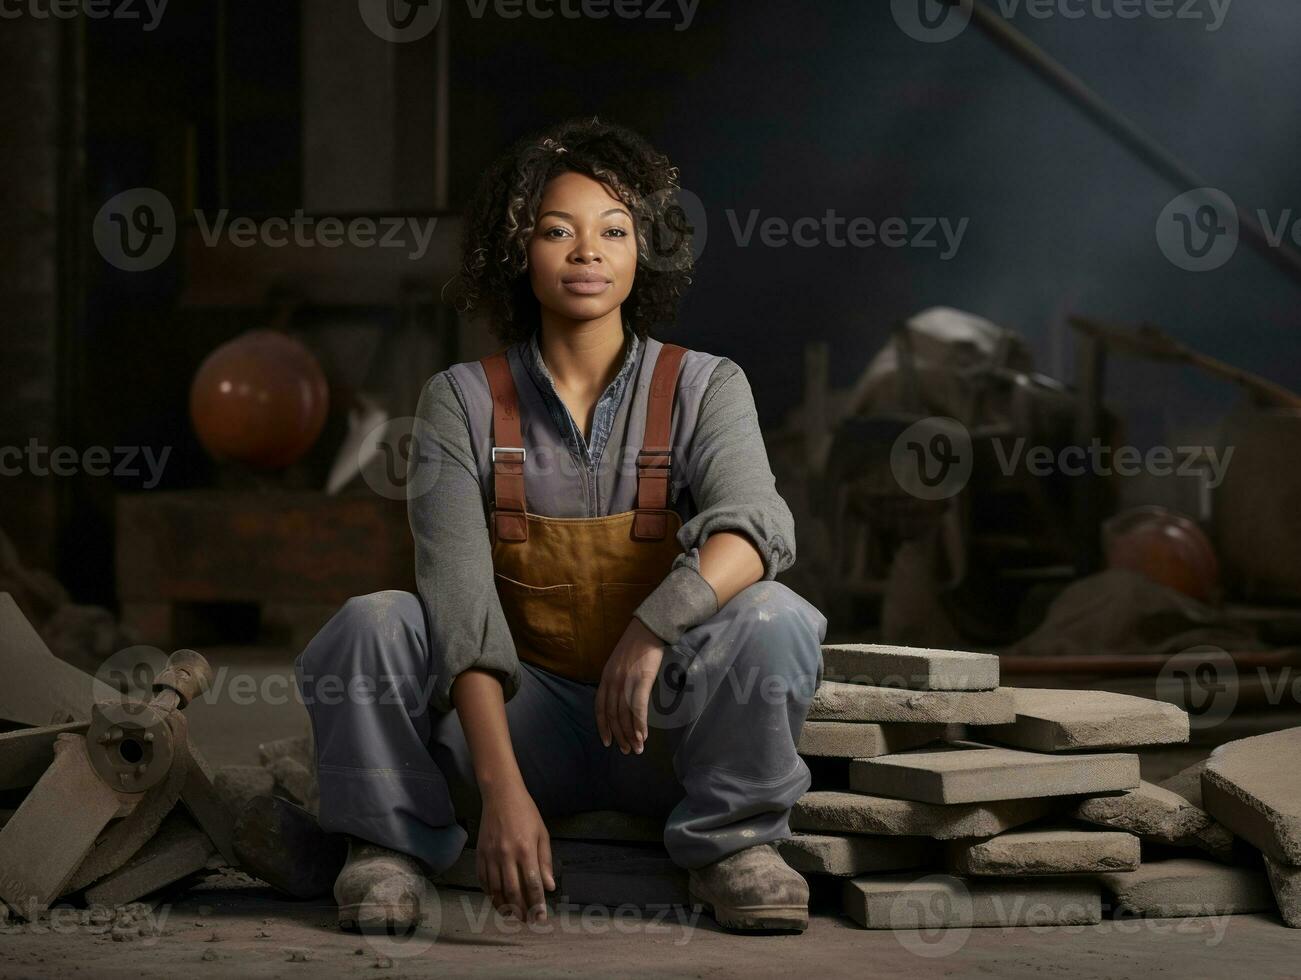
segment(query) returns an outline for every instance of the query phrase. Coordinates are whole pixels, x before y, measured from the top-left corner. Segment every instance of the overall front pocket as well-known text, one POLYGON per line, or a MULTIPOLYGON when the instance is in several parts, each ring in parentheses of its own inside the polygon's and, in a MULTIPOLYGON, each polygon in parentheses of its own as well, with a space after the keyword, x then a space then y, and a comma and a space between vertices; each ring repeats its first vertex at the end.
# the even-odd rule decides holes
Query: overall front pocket
POLYGON ((573 657, 577 649, 575 613, 575 587, 571 584, 536 586, 520 582, 495 572, 496 587, 508 625, 517 645, 527 647, 546 658, 554 660, 573 657))

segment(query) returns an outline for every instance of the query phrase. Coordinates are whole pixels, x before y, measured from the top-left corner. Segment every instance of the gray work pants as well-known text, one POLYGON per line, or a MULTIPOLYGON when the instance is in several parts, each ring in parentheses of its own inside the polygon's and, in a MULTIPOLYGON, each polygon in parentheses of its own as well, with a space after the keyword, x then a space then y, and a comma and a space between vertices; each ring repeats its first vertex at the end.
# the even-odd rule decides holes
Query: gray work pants
MULTIPOLYGON (((510 735, 524 782, 544 818, 601 808, 632 812, 665 820, 664 843, 676 865, 696 868, 749 846, 789 837, 789 809, 810 785, 810 773, 795 747, 822 670, 820 647, 828 624, 820 611, 782 584, 763 580, 743 590, 712 617, 667 646, 652 698, 649 735, 641 755, 601 745, 593 711, 596 688, 524 663, 519 691, 505 706, 510 735)), ((437 873, 453 865, 468 838, 458 819, 477 818, 481 806, 467 744, 456 711, 438 712, 429 703, 430 680, 441 673, 437 623, 427 623, 424 605, 412 592, 386 591, 349 599, 295 660, 297 683, 310 715, 317 749, 321 825, 413 855, 437 873)))

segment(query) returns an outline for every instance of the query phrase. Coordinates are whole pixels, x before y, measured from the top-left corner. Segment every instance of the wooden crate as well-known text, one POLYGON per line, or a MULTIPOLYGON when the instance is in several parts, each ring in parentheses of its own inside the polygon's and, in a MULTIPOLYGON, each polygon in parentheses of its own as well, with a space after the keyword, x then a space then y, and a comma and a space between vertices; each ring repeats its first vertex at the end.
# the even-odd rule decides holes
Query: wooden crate
POLYGON ((187 604, 251 603, 291 625, 295 646, 348 597, 388 589, 414 590, 414 553, 405 502, 369 495, 331 497, 319 492, 199 490, 126 494, 117 499, 116 579, 123 620, 140 630, 143 642, 165 646, 187 642, 177 634, 177 615, 187 604))

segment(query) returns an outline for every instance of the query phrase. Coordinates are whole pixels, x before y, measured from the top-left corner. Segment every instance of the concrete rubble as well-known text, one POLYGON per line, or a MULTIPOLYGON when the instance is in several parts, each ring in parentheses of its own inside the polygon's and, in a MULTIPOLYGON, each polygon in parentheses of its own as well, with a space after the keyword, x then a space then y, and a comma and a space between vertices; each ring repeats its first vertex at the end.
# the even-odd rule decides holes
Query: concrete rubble
MULTIPOLYGON (((1158 785, 1140 780, 1137 748, 1187 742, 1187 716, 1168 704, 1115 694, 999 687, 998 658, 987 654, 863 644, 824 646, 824 675, 797 744, 823 781, 797 801, 790 816, 791 836, 777 843, 786 861, 865 929, 1095 924, 1103 913, 1104 894, 1113 908, 1147 915, 1197 907, 1219 913, 1278 909, 1288 925, 1301 926, 1301 799, 1297 778, 1301 729, 1234 742, 1158 785), (1177 851, 1164 861, 1143 860, 1152 844, 1177 851), (1263 850, 1266 869, 1241 864, 1263 850)), ((346 855, 346 840, 319 827, 315 748, 310 733, 263 743, 256 764, 211 769, 188 738, 183 700, 165 715, 175 753, 165 774, 141 793, 109 788, 102 773, 104 734, 90 709, 116 693, 49 653, 8 596, 0 592, 0 667, 13 682, 0 689, 0 721, 18 729, 0 733, 0 791, 22 799, 0 817, 0 915, 23 917, 61 898, 123 906, 198 879, 214 869, 239 869, 290 897, 326 901, 346 855)), ((673 864, 663 846, 661 821, 618 811, 598 811, 548 819, 560 904, 651 907, 687 904, 686 872, 673 864)), ((432 880, 437 887, 477 889, 475 818, 466 817, 469 844, 454 864, 432 880)), ((304 962, 311 955, 286 946, 289 962, 304 962)))
POLYGON ((1182 858, 1144 863, 1138 870, 1105 874, 1099 879, 1118 907, 1136 915, 1162 917, 1225 915, 1272 911, 1276 907, 1265 874, 1261 870, 1229 866, 1196 858, 1182 858))
POLYGON ((1031 876, 1111 872, 1136 870, 1141 864, 1140 840, 1132 834, 1060 827, 1050 827, 1042 829, 1022 829, 1010 831, 987 839, 949 841, 946 852, 948 869, 954 874, 984 876, 1031 876))
POLYGON ((1011 724, 990 726, 982 732, 982 736, 1007 745, 1040 752, 1057 752, 1080 749, 1106 749, 1188 742, 1190 730, 1187 714, 1174 705, 1139 697, 1103 691, 1069 691, 1028 688, 1006 688, 1013 696, 1016 718, 1011 724))

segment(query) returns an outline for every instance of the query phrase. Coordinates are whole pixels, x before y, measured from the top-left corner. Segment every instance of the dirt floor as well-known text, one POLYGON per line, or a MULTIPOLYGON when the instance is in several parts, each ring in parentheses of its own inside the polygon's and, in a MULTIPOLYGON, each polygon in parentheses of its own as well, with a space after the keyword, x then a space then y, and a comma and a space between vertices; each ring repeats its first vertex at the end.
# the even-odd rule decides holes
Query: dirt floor
MULTIPOLYGON (((1272 915, 1156 920, 1108 920, 1091 927, 977 929, 927 933, 865 931, 834 912, 836 895, 818 893, 810 927, 804 935, 744 936, 722 932, 708 916, 685 909, 653 910, 557 907, 548 923, 529 926, 497 916, 479 892, 440 887, 428 926, 409 938, 363 937, 339 932, 331 905, 285 901, 242 874, 223 874, 158 897, 132 921, 107 922, 67 908, 40 922, 0 924, 0 979, 17 978, 268 977, 372 975, 397 976, 662 976, 877 975, 907 977, 1168 977, 1180 980, 1232 976, 1254 980, 1301 976, 1301 931, 1287 929, 1272 915)), ((219 674, 212 694, 188 707, 193 737, 214 765, 256 763, 259 742, 305 731, 306 713, 293 697, 288 650, 204 649, 219 674)), ((1182 759, 1157 760, 1149 779, 1179 769, 1182 759)))
POLYGON ((147 977, 337 977, 357 975, 414 976, 557 977, 590 976, 820 976, 970 977, 1167 977, 1182 980, 1235 976, 1255 980, 1301 976, 1301 934, 1264 915, 1162 920, 1108 920, 1090 927, 949 930, 935 933, 865 931, 834 915, 817 914, 803 935, 743 936, 721 932, 707 916, 663 909, 637 916, 631 910, 557 909, 548 923, 530 926, 495 916, 480 893, 440 888, 438 908, 426 927, 408 938, 364 937, 342 933, 335 927, 333 909, 321 904, 283 902, 264 887, 218 878, 152 910, 160 933, 117 942, 104 924, 83 927, 69 911, 62 922, 7 927, 1 940, 0 978, 64 978, 81 975, 111 980, 147 977))

